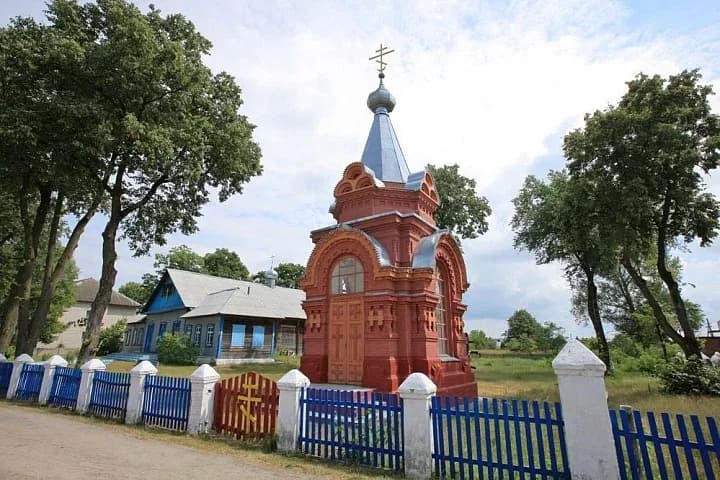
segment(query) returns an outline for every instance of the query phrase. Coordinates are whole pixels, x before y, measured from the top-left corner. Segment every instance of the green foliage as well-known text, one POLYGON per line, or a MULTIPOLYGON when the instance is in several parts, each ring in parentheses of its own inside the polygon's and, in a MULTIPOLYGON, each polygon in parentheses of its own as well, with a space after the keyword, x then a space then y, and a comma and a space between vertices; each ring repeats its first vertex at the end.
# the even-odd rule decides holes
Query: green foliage
POLYGON ((558 352, 564 345, 566 341, 564 337, 564 333, 562 328, 551 322, 547 322, 542 325, 528 312, 524 308, 514 312, 512 316, 508 319, 508 329, 504 334, 503 347, 512 351, 516 351, 528 353, 538 351, 551 353, 558 352))
POLYGON ((477 350, 488 349, 494 349, 496 344, 495 340, 487 336, 484 331, 480 330, 473 330, 469 332, 468 339, 471 349, 477 350))
POLYGON ((435 213, 435 219, 439 228, 447 228, 464 239, 472 239, 487 232, 488 226, 487 218, 493 213, 486 198, 477 194, 475 180, 461 175, 457 164, 437 167, 429 163, 426 167, 433 177, 440 200, 440 206, 435 213))
POLYGON ((154 266, 159 277, 165 269, 169 268, 202 273, 204 268, 204 261, 202 256, 194 251, 186 245, 180 245, 170 249, 167 254, 163 254, 159 253, 155 255, 155 259, 154 266))
POLYGON ((157 347, 158 360, 160 363, 176 365, 190 365, 194 364, 200 352, 199 347, 193 345, 190 335, 182 335, 165 333, 159 340, 157 347))
POLYGON ((302 265, 294 263, 279 263, 275 269, 278 275, 277 284, 279 286, 290 288, 299 288, 299 283, 305 274, 305 267, 302 265))
POLYGON ((249 279, 249 272, 247 268, 241 260, 238 254, 225 248, 219 248, 212 252, 207 254, 203 257, 202 268, 202 272, 208 274, 226 278, 245 280, 249 279))
POLYGON ((125 319, 123 319, 108 327, 104 328, 100 332, 100 339, 99 341, 97 355, 102 356, 121 351, 122 350, 124 337, 127 331, 127 323, 125 319))
POLYGON ((122 294, 143 305, 148 301, 150 296, 152 292, 152 288, 148 289, 148 288, 144 283, 132 282, 127 282, 119 287, 118 291, 122 294))
POLYGON ((701 360, 696 357, 692 357, 686 361, 678 360, 670 363, 657 374, 661 382, 663 391, 670 394, 720 396, 720 368, 704 364, 701 360))

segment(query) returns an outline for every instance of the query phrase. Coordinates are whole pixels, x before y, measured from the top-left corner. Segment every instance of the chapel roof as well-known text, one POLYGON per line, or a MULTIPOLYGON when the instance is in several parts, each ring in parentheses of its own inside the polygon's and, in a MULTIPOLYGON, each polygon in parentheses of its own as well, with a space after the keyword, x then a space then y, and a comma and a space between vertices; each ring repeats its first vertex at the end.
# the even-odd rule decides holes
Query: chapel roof
POLYGON ((410 174, 408 166, 393 127, 389 115, 395 105, 395 99, 385 87, 381 79, 379 87, 368 96, 367 105, 373 113, 374 117, 361 159, 362 164, 371 169, 376 178, 384 182, 393 182, 405 184, 410 174))

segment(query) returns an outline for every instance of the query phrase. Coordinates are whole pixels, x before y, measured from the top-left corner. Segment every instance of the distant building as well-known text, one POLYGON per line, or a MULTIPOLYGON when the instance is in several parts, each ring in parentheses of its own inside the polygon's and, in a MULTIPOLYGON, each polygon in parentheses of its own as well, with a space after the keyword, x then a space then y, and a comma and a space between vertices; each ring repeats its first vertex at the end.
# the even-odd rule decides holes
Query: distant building
POLYGON ((265 284, 218 277, 175 269, 167 269, 141 312, 145 317, 128 325, 128 330, 123 351, 131 353, 156 353, 158 340, 165 332, 187 334, 200 349, 200 361, 214 361, 220 364, 227 364, 270 360, 275 352, 301 354, 305 314, 301 306, 306 294, 300 290, 274 286, 277 273, 267 272, 265 284))
MULTIPOLYGON (((93 278, 77 280, 75 288, 75 303, 63 314, 60 321, 68 326, 66 330, 59 335, 55 341, 49 344, 39 343, 36 349, 36 355, 41 355, 45 353, 54 353, 63 354, 69 351, 81 349, 82 334, 85 329, 90 308, 99 288, 99 281, 93 278)), ((130 321, 134 320, 140 304, 118 292, 113 290, 110 303, 101 323, 103 328, 110 326, 123 319, 130 321)))

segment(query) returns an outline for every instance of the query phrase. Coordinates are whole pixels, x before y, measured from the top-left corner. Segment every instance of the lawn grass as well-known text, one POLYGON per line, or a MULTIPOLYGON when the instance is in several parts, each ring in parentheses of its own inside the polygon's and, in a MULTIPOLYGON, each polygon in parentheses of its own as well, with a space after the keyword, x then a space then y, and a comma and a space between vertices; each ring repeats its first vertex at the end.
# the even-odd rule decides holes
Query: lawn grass
MULTIPOLYGON (((479 396, 499 398, 513 398, 543 401, 559 401, 559 394, 556 377, 551 365, 552 357, 517 355, 505 352, 483 351, 480 357, 473 357, 472 362, 479 396)), ((621 405, 629 405, 638 410, 645 411, 691 414, 717 417, 720 413, 720 397, 699 397, 663 394, 660 390, 658 378, 638 373, 618 372, 605 378, 608 395, 608 404, 610 408, 617 408, 621 405)))

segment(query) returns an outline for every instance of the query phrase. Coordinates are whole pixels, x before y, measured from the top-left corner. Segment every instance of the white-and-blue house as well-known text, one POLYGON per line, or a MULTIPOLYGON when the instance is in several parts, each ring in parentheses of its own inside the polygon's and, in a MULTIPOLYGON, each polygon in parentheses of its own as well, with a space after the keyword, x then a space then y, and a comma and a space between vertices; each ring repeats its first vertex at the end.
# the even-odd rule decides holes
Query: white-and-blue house
POLYGON ((240 363, 250 361, 269 361, 276 351, 301 354, 305 313, 301 306, 306 294, 301 290, 274 286, 274 278, 269 274, 266 284, 231 279, 174 269, 167 269, 141 312, 145 316, 140 320, 129 324, 123 353, 152 354, 156 352, 158 339, 166 332, 188 334, 201 351, 199 361, 205 362, 214 361, 218 364, 240 363))

